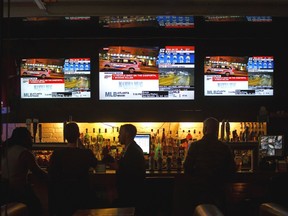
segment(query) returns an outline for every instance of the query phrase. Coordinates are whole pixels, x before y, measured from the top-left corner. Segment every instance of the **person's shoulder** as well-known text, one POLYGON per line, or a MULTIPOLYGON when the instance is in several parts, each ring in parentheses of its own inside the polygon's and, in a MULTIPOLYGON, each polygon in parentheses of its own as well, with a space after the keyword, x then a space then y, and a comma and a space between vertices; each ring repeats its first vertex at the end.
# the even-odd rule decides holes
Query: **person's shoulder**
POLYGON ((53 150, 53 154, 58 154, 66 151, 67 148, 63 147, 59 148, 56 148, 53 150))
POLYGON ((205 139, 201 138, 203 139, 197 140, 191 143, 191 146, 195 147, 196 145, 196 147, 199 146, 204 145, 206 143, 205 139))
POLYGON ((59 157, 63 155, 67 154, 68 148, 64 147, 60 147, 62 148, 57 148, 53 150, 53 154, 52 152, 53 157, 59 157))
POLYGON ((131 146, 133 147, 131 148, 134 148, 143 153, 143 151, 141 147, 140 148, 139 144, 134 141, 131 146))
POLYGON ((80 149, 81 152, 82 150, 85 154, 94 155, 93 151, 90 149, 80 149))

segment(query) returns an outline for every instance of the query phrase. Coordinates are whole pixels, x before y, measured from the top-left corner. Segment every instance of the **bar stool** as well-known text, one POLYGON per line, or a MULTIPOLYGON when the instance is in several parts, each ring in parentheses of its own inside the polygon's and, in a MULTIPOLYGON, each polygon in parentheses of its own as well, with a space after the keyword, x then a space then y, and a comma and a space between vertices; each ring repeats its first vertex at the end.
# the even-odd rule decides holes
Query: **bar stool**
POLYGON ((220 211, 218 207, 212 204, 199 204, 201 205, 197 205, 194 212, 193 216, 224 216, 222 212, 220 211))
POLYGON ((14 202, 12 203, 8 203, 1 206, 1 216, 29 216, 28 209, 26 205, 22 203, 14 202))
POLYGON ((288 209, 279 204, 270 202, 271 203, 262 203, 259 208, 259 216, 287 216, 288 214, 288 209))

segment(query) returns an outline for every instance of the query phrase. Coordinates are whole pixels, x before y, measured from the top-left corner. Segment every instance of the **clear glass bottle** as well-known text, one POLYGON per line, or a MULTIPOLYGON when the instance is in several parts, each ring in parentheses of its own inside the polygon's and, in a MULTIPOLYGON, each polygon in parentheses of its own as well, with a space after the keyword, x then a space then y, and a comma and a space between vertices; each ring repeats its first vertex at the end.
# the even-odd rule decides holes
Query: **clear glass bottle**
POLYGON ((84 139, 84 143, 83 143, 86 148, 89 148, 90 144, 90 136, 88 130, 88 128, 85 129, 84 139))

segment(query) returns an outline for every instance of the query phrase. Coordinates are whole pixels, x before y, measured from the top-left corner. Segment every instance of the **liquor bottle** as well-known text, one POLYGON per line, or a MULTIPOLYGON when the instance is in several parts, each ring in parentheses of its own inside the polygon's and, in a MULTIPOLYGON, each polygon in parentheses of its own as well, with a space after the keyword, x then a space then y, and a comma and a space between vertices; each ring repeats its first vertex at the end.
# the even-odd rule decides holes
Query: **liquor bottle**
POLYGON ((167 158, 167 163, 166 161, 167 165, 167 170, 168 172, 171 171, 172 163, 172 159, 169 155, 167 158))
POLYGON ((92 146, 96 145, 97 139, 96 132, 95 128, 93 128, 91 138, 91 145, 94 145, 92 146))
POLYGON ((190 146, 193 141, 193 138, 191 134, 190 130, 188 130, 188 134, 186 135, 186 139, 188 144, 187 148, 188 150, 190 146))
POLYGON ((182 160, 180 152, 179 153, 177 159, 177 170, 178 172, 181 171, 182 167, 182 160))
POLYGON ((159 129, 157 129, 157 132, 155 141, 157 145, 160 143, 161 143, 160 132, 159 134, 159 129))
POLYGON ((249 141, 253 142, 255 137, 255 134, 253 122, 251 122, 250 125, 251 125, 251 129, 249 135, 249 141))
POLYGON ((197 141, 197 136, 196 138, 197 133, 196 135, 196 129, 194 129, 193 132, 194 141, 197 141))
POLYGON ((151 172, 153 172, 155 168, 154 152, 154 150, 151 150, 149 157, 149 167, 151 172))
POLYGON ((198 135, 198 139, 202 139, 202 133, 199 129, 198 135))
POLYGON ((230 142, 230 133, 231 135, 230 128, 230 124, 228 120, 226 122, 225 128, 226 126, 225 130, 226 128, 226 142, 230 142))
POLYGON ((120 143, 117 141, 115 136, 114 135, 113 140, 111 145, 113 146, 111 147, 113 152, 114 152, 114 156, 116 157, 117 153, 117 149, 119 154, 119 150, 118 145, 120 146, 120 143))
POLYGON ((155 148, 154 160, 156 161, 158 170, 162 169, 163 161, 163 154, 161 146, 161 145, 160 141, 157 145, 156 150, 155 148))
POLYGON ((162 146, 164 145, 165 146, 166 145, 166 141, 165 128, 164 129, 163 127, 161 140, 162 146))
POLYGON ((84 138, 84 143, 83 143, 86 148, 89 148, 90 144, 90 136, 88 132, 88 128, 86 128, 84 138))
POLYGON ((102 144, 103 142, 103 136, 101 132, 101 128, 98 129, 97 139, 97 143, 102 144))
POLYGON ((245 129, 243 134, 244 138, 243 139, 244 142, 248 142, 249 136, 249 126, 247 125, 245 125, 245 129))
POLYGON ((160 149, 159 148, 157 153, 158 155, 157 165, 158 167, 158 171, 162 171, 163 167, 163 159, 162 150, 160 149))
POLYGON ((243 141, 243 124, 241 121, 240 126, 240 128, 239 141, 243 141))
POLYGON ((163 154, 163 156, 167 154, 167 143, 165 131, 165 128, 163 128, 162 133, 161 139, 161 143, 163 154))
POLYGON ((221 125, 220 139, 222 141, 224 141, 224 136, 225 130, 224 132, 225 126, 225 121, 223 118, 221 125))
POLYGON ((155 141, 155 134, 152 128, 150 133, 151 139, 151 143, 153 143, 154 145, 155 141))
POLYGON ((193 138, 189 129, 188 132, 186 136, 187 141, 189 142, 191 139, 191 142, 193 138))
POLYGON ((174 143, 174 140, 172 136, 172 131, 170 130, 167 140, 167 149, 168 155, 172 155, 174 143))
POLYGON ((98 131, 97 137, 96 152, 97 152, 96 156, 98 160, 102 160, 102 154, 103 140, 103 136, 101 132, 101 128, 99 128, 98 131))
POLYGON ((156 162, 157 164, 158 160, 158 150, 161 149, 161 142, 159 134, 159 129, 158 129, 156 134, 154 146, 155 146, 154 159, 156 162))

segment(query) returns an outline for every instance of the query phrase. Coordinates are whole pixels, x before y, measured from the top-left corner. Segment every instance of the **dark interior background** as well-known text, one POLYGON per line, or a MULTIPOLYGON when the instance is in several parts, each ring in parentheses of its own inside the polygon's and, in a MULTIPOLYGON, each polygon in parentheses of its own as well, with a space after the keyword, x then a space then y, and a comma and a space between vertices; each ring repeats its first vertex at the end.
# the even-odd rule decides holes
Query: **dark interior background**
POLYGON ((287 17, 273 17, 272 23, 229 22, 221 23, 215 23, 205 22, 202 16, 195 16, 195 29, 171 29, 149 28, 117 29, 106 29, 100 26, 96 16, 87 21, 71 21, 67 20, 28 22, 24 22, 21 18, 4 19, 2 35, 3 41, 2 75, 1 82, 4 106, 10 106, 11 110, 9 114, 2 116, 2 122, 25 122, 25 118, 38 118, 40 122, 61 122, 67 120, 71 115, 77 122, 142 121, 200 121, 209 116, 214 116, 220 119, 228 119, 232 121, 256 121, 260 107, 265 106, 269 112, 271 119, 279 117, 287 117, 287 90, 287 82, 288 78, 287 63, 287 17), (122 101, 100 101, 98 94, 98 52, 101 47, 110 45, 139 46, 191 45, 195 45, 195 100, 191 101, 122 101), (20 59, 25 58, 68 58, 72 57, 91 57, 91 84, 92 90, 90 99, 20 99, 20 59), (274 56, 274 96, 270 97, 253 96, 217 97, 204 97, 203 75, 204 57, 210 55, 233 55, 237 56, 264 55, 274 56))

